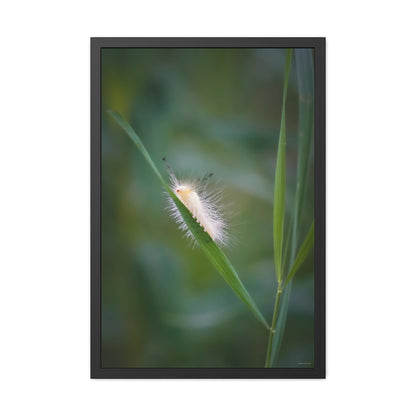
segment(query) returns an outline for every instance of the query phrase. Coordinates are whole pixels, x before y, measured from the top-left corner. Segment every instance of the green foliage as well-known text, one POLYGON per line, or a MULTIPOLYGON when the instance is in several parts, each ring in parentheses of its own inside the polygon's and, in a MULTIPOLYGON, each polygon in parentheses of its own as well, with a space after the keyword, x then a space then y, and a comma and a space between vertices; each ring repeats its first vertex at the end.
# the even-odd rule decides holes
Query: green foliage
POLYGON ((292 55, 293 50, 289 49, 286 54, 285 74, 283 92, 283 100, 281 116, 281 125, 276 166, 274 204, 274 219, 273 223, 275 263, 278 285, 268 345, 266 355, 265 367, 270 367, 275 359, 277 350, 283 338, 291 288, 291 280, 305 260, 313 245, 314 237, 314 225, 312 225, 294 261, 292 261, 297 245, 297 228, 300 216, 305 187, 307 168, 312 132, 310 125, 311 115, 302 105, 303 95, 301 101, 300 133, 302 146, 298 159, 298 180, 297 184, 295 208, 287 236, 286 247, 283 253, 286 182, 286 100, 292 55), (286 248, 291 244, 291 266, 286 278, 283 278, 286 258, 286 248), (280 306, 283 293, 282 307, 280 306))
MULTIPOLYGON (((110 49, 102 50, 102 165, 102 367, 259 367, 265 363, 265 328, 247 314, 246 305, 218 278, 210 260, 198 250, 191 251, 185 238, 179 236, 176 224, 169 219, 164 208, 166 196, 155 170, 151 169, 113 118, 106 113, 107 109, 116 109, 133 126, 140 126, 139 135, 158 170, 167 181, 161 162, 155 155, 168 156, 179 177, 183 180, 213 172, 225 188, 222 196, 232 237, 230 247, 223 250, 263 315, 271 322, 276 285, 272 218, 273 214, 277 137, 280 133, 286 50, 278 49, 110 49)), ((301 131, 313 131, 313 51, 294 49, 285 109, 286 140, 283 255, 282 285, 313 220, 313 145, 308 152, 303 152, 301 131), (304 199, 299 201, 298 181, 306 172, 304 199), (311 93, 306 94, 305 81, 311 80, 311 93), (302 212, 295 226, 293 216, 295 212, 302 212), (301 126, 309 113, 309 128, 301 126), (306 164, 299 161, 307 153, 306 164)), ((299 361, 313 364, 314 316, 313 260, 310 255, 281 293, 275 340, 277 361, 271 357, 271 366, 296 366, 299 361)))
POLYGON ((282 259, 284 228, 285 206, 286 180, 286 117, 285 113, 287 92, 292 55, 292 50, 290 49, 287 53, 285 71, 285 75, 283 91, 283 101, 281 117, 281 124, 277 157, 275 176, 274 198, 273 217, 273 226, 274 248, 275 263, 277 278, 280 286, 282 278, 282 259))
POLYGON ((284 289, 289 283, 301 266, 314 245, 314 222, 313 222, 304 241, 299 250, 297 254, 290 270, 286 278, 283 288, 284 289))
POLYGON ((139 149, 169 195, 173 200, 181 215, 198 244, 200 248, 237 295, 245 304, 262 324, 269 330, 269 326, 252 298, 244 286, 234 268, 223 252, 204 229, 200 226, 190 212, 174 193, 161 175, 142 142, 130 125, 117 113, 110 110, 109 113, 123 129, 139 149))
MULTIPOLYGON (((290 258, 288 264, 288 269, 293 265, 299 238, 299 226, 302 214, 308 177, 307 177, 309 161, 313 139, 314 99, 313 58, 311 50, 305 49, 295 49, 295 55, 298 84, 298 95, 299 107, 298 150, 295 201, 293 214, 287 238, 286 247, 290 247, 290 258)), ((272 363, 277 356, 281 346, 285 330, 292 285, 291 279, 289 279, 284 292, 276 328, 277 335, 273 346, 272 363)))

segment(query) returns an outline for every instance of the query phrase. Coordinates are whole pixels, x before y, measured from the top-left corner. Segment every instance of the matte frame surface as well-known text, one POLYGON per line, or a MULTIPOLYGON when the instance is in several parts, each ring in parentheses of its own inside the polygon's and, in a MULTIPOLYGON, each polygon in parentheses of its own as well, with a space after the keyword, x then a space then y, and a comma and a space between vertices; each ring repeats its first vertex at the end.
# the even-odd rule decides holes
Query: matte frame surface
POLYGON ((91 378, 178 378, 293 378, 325 378, 325 166, 325 38, 91 38, 91 378), (315 52, 314 70, 315 100, 314 129, 315 185, 314 204, 315 214, 314 287, 315 295, 314 312, 315 368, 309 368, 102 368, 101 363, 101 48, 177 48, 313 48, 315 52))

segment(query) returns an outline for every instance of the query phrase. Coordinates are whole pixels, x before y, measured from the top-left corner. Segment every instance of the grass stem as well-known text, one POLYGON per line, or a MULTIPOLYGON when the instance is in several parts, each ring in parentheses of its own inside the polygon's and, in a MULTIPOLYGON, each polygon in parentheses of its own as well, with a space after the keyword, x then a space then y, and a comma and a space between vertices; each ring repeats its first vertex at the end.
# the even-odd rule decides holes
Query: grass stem
POLYGON ((271 328, 270 329, 269 338, 266 356, 265 368, 269 368, 271 363, 272 350, 273 342, 277 320, 279 312, 279 308, 280 300, 282 292, 281 286, 279 283, 278 288, 276 295, 274 310, 273 315, 271 328))

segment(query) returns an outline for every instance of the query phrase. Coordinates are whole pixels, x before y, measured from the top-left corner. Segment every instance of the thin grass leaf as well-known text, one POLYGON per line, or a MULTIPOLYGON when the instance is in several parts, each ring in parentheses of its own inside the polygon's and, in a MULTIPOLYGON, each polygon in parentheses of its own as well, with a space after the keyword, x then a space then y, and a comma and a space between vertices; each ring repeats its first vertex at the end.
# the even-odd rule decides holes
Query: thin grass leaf
POLYGON ((292 267, 287 276, 284 285, 282 289, 283 291, 279 316, 276 327, 276 334, 273 341, 270 363, 274 363, 280 348, 285 328, 292 286, 292 279, 306 258, 313 246, 314 242, 314 221, 293 263, 292 267))
POLYGON ((278 321, 280 306, 280 299, 282 296, 281 283, 282 285, 282 276, 284 268, 283 258, 283 248, 284 228, 285 206, 286 178, 286 118, 285 113, 287 92, 290 70, 292 55, 292 49, 286 50, 286 60, 283 90, 283 99, 281 117, 281 124, 276 165, 274 193, 273 218, 274 257, 278 288, 276 295, 272 321, 272 326, 270 331, 266 357, 265 368, 269 367, 273 363, 275 352, 276 339, 275 335, 280 336, 275 332, 275 328, 278 321))
POLYGON ((281 126, 280 131, 276 166, 274 194, 273 221, 274 252, 275 264, 277 279, 280 285, 282 279, 282 273, 283 267, 282 262, 284 227, 285 205, 286 171, 286 118, 285 114, 286 100, 289 77, 292 54, 292 49, 289 49, 286 54, 286 60, 283 93, 283 100, 281 118, 281 126))
POLYGON ((173 200, 177 207, 186 224, 193 235, 199 246, 221 275, 237 295, 251 311, 260 322, 269 330, 269 326, 250 295, 239 278, 236 271, 223 252, 212 239, 208 233, 197 223, 190 212, 174 193, 163 178, 150 156, 140 139, 130 125, 116 112, 109 110, 109 113, 137 146, 161 182, 163 186, 173 200))
MULTIPOLYGON (((304 198, 307 180, 308 164, 312 147, 313 135, 314 105, 314 71, 312 51, 309 49, 301 49, 295 48, 295 57, 299 96, 299 148, 297 166, 297 184, 295 196, 295 207, 286 244, 290 247, 290 252, 288 265, 289 270, 294 261, 298 245, 299 231, 299 224, 302 212, 304 198)), ((273 346, 271 364, 277 360, 281 347, 285 329, 292 285, 292 279, 287 285, 282 295, 281 303, 273 346)))
POLYGON ((308 170, 313 134, 314 110, 314 102, 313 98, 314 92, 313 67, 313 60, 311 50, 297 49, 295 51, 296 66, 298 78, 299 90, 299 147, 297 169, 297 185, 295 197, 295 207, 293 219, 293 234, 290 263, 292 263, 298 246, 299 232, 299 224, 302 214, 303 204, 306 186, 308 179, 308 170))
POLYGON ((283 291, 280 304, 279 313, 272 346, 271 359, 270 361, 273 366, 278 355, 283 338, 286 322, 288 312, 288 308, 291 294, 292 286, 292 280, 283 291))
POLYGON ((286 278, 283 288, 285 288, 294 276, 301 266, 312 248, 314 244, 314 222, 313 222, 298 252, 291 268, 286 278))
POLYGON ((130 124, 126 122, 120 114, 112 110, 108 110, 108 112, 116 121, 123 129, 139 149, 155 173, 161 181, 163 186, 170 189, 164 180, 149 154, 138 136, 130 125, 130 124))

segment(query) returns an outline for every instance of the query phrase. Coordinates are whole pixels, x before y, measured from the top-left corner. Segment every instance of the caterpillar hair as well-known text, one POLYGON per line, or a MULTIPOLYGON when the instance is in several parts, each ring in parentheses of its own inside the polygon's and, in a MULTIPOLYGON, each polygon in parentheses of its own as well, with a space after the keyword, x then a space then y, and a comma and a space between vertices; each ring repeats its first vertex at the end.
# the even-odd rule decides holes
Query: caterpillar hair
MULTIPOLYGON (((220 202, 221 192, 208 182, 213 174, 208 174, 201 179, 191 180, 179 180, 174 173, 172 169, 167 163, 165 158, 163 158, 167 168, 170 178, 170 185, 172 190, 189 211, 202 228, 210 235, 213 240, 220 245, 226 245, 229 239, 227 228, 227 223, 224 218, 220 202)), ((172 218, 178 223, 179 229, 184 231, 187 238, 194 240, 192 233, 188 228, 171 197, 168 198, 168 209, 172 218)))

